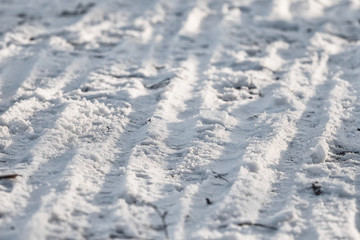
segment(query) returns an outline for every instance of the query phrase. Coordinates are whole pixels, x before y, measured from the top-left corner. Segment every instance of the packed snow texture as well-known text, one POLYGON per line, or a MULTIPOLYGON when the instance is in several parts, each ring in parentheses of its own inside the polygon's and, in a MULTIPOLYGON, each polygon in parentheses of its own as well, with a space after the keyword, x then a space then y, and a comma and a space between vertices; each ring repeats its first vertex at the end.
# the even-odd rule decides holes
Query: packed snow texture
POLYGON ((356 0, 138 0, 51 0, 0 0, 0 240, 23 239, 174 239, 360 239, 360 2, 356 0))

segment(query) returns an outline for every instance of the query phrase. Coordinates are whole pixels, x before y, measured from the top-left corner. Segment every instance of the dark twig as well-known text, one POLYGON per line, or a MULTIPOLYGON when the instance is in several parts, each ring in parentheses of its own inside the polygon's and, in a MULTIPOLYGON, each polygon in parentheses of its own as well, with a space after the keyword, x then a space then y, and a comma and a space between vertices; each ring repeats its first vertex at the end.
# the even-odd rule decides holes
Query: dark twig
POLYGON ((94 5, 95 7, 95 3, 89 3, 85 5, 82 5, 81 3, 77 5, 75 10, 65 10, 61 12, 60 16, 65 17, 75 16, 80 15, 86 14, 94 5))
POLYGON ((360 154, 360 152, 358 151, 339 151, 339 152, 334 154, 341 156, 345 156, 347 154, 356 154, 356 155, 360 154))
POLYGON ((213 174, 215 174, 214 177, 217 178, 221 179, 227 182, 228 183, 230 182, 224 177, 228 174, 226 173, 224 174, 218 173, 214 171, 213 170, 213 174))
POLYGON ((166 67, 164 66, 154 66, 155 69, 159 71, 160 70, 164 69, 166 67))
POLYGON ((165 87, 170 84, 171 80, 170 76, 169 78, 167 78, 155 84, 149 86, 145 86, 146 88, 154 90, 155 89, 157 89, 165 87))
POLYGON ((154 209, 154 210, 160 218, 162 222, 162 230, 164 230, 165 238, 166 240, 170 240, 169 234, 167 226, 166 217, 168 213, 169 212, 165 211, 162 213, 157 206, 153 204, 142 200, 138 201, 137 201, 135 197, 133 197, 132 202, 129 204, 134 204, 142 206, 148 206, 154 209))
POLYGON ((154 239, 146 238, 131 236, 124 236, 116 234, 110 234, 109 238, 110 237, 112 239, 121 239, 126 240, 124 239, 129 240, 152 240, 154 239))
POLYGON ((242 222, 240 223, 236 223, 237 226, 255 226, 264 228, 272 230, 277 230, 277 228, 272 226, 267 225, 259 223, 246 222, 242 222))
POLYGON ((111 76, 115 78, 146 78, 146 76, 144 74, 140 73, 134 73, 130 74, 124 74, 120 75, 112 74, 104 74, 110 76, 111 76))
POLYGON ((5 179, 13 179, 19 176, 23 176, 22 175, 16 174, 11 174, 7 175, 4 175, 0 176, 0 180, 5 179))
POLYGON ((167 227, 166 218, 166 217, 168 213, 169 212, 165 211, 162 213, 158 208, 158 207, 151 203, 147 203, 148 206, 152 207, 161 219, 162 223, 162 227, 164 231, 165 237, 166 240, 170 240, 170 239, 167 227))

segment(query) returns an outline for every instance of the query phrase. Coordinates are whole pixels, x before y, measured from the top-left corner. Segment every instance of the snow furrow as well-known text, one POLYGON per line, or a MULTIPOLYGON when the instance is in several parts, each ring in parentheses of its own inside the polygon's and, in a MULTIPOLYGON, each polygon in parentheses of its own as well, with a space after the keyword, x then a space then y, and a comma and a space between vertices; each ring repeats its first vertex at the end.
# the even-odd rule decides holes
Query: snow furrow
MULTIPOLYGON (((96 218, 105 216, 109 217, 100 221, 105 222, 109 225, 101 224, 97 226, 98 222, 94 222, 94 226, 88 229, 86 234, 90 237, 105 237, 100 234, 106 232, 110 229, 114 232, 109 235, 117 235, 121 227, 115 224, 123 218, 127 218, 130 216, 119 216, 117 213, 121 208, 124 212, 126 208, 134 208, 132 200, 136 194, 131 194, 135 190, 139 191, 144 184, 143 179, 150 183, 153 178, 157 182, 156 178, 147 177, 145 172, 138 168, 139 164, 133 156, 147 148, 149 140, 146 141, 145 136, 149 135, 156 138, 156 133, 151 133, 152 129, 151 125, 162 119, 159 114, 165 106, 165 102, 169 101, 165 95, 172 96, 167 93, 168 87, 157 84, 152 85, 144 84, 141 88, 147 88, 145 95, 133 96, 135 97, 130 111, 132 111, 128 117, 129 123, 125 128, 125 133, 120 136, 119 143, 119 147, 124 150, 116 157, 116 161, 107 175, 101 190, 95 199, 110 199, 107 201, 102 200, 94 203, 101 206, 101 212, 91 215, 96 218), (144 103, 148 103, 153 101, 154 105, 152 108, 143 108, 144 103), (125 186, 129 185, 129 189, 118 188, 119 181, 125 186), (125 176, 113 173, 122 168, 125 176), (108 205, 113 203, 118 207, 109 209, 108 205), (130 206, 125 206, 127 201, 130 206), (93 235, 94 229, 97 234, 93 235), (129 143, 124 145, 124 141, 129 143), (135 184, 139 181, 139 185, 135 184), (120 197, 120 201, 116 199, 120 197), (115 211, 110 209, 118 209, 115 211), (162 90, 163 86, 166 89, 162 90), (163 98, 166 100, 159 100, 163 98), (134 149, 130 151, 127 149, 134 149)), ((173 90, 177 81, 183 81, 183 79, 176 77, 171 77, 170 82, 173 90)), ((123 75, 115 75, 116 78, 124 78, 124 81, 129 81, 133 79, 126 80, 127 76, 132 76, 127 74, 123 75)), ((130 236, 139 236, 141 233, 141 228, 130 234, 130 236)), ((149 64, 145 58, 144 62, 139 63, 140 66, 149 64)), ((161 72, 160 77, 155 75, 150 78, 161 79, 161 72)), ((157 63, 157 59, 152 59, 151 55, 148 59, 157 63)), ((142 78, 142 74, 137 74, 143 81, 148 77, 142 78)), ((142 220, 144 225, 152 220, 142 220)), ((154 49, 153 45, 148 45, 149 50, 154 49)), ((153 209, 147 207, 147 210, 153 212, 153 209)), ((136 226, 140 223, 134 219, 136 226)), ((139 201, 142 205, 141 196, 139 201)), ((161 154, 161 152, 156 151, 156 153, 161 154)), ((158 138, 157 142, 162 141, 158 138)), ((140 165, 145 164, 142 161, 140 165)), ((125 221, 131 221, 129 218, 125 221)), ((151 167, 150 163, 148 166, 151 167)))
MULTIPOLYGON (((347 225, 348 226, 344 226, 354 238, 359 238, 360 220, 359 212, 360 208, 359 194, 359 182, 360 176, 357 170, 357 166, 359 166, 360 155, 359 146, 360 137, 359 124, 360 101, 359 97, 360 89, 360 85, 357 79, 359 72, 358 68, 354 68, 358 61, 355 56, 359 53, 359 46, 355 44, 348 46, 345 52, 334 55, 331 59, 333 67, 340 72, 339 78, 348 83, 349 99, 343 102, 343 107, 346 114, 341 120, 341 127, 339 127, 334 137, 334 140, 330 146, 330 150, 334 171, 329 174, 333 179, 327 181, 330 186, 335 186, 335 190, 339 190, 339 196, 344 195, 347 199, 342 200, 340 207, 345 208, 345 214, 347 225), (341 65, 345 62, 345 66, 341 65)), ((331 202, 336 205, 336 200, 331 202)), ((330 227, 334 227, 334 221, 330 227)))
MULTIPOLYGON (((32 204, 28 206, 24 205, 26 201, 31 202, 36 201, 40 196, 47 197, 53 190, 60 191, 62 189, 70 191, 70 194, 74 194, 74 190, 80 191, 81 187, 78 189, 71 188, 73 184, 78 185, 82 175, 72 172, 80 167, 75 164, 84 164, 84 161, 99 161, 104 158, 104 163, 112 159, 108 156, 102 156, 85 149, 83 151, 81 146, 90 141, 103 141, 103 139, 97 139, 96 135, 100 138, 99 131, 103 132, 105 136, 108 131, 105 119, 102 119, 102 111, 101 106, 93 105, 91 103, 83 104, 72 103, 67 105, 64 109, 60 117, 57 118, 53 128, 40 137, 36 144, 29 151, 24 160, 29 163, 18 170, 22 175, 24 179, 23 186, 19 185, 13 189, 9 204, 12 203, 20 213, 19 217, 23 218, 22 214, 26 214, 29 218, 25 220, 23 227, 28 226, 27 220, 32 224, 38 223, 45 227, 47 225, 40 220, 45 220, 41 209, 50 203, 54 204, 55 200, 49 197, 49 203, 45 202, 38 206, 32 204), (75 125, 82 125, 84 122, 88 122, 88 117, 94 119, 80 129, 76 129, 75 125), (38 209, 33 220, 31 213, 34 209, 38 209), (69 118, 69 112, 75 113, 79 111, 73 118, 69 118), (40 150, 45 148, 48 150, 46 154, 40 150), (68 138, 66 142, 62 140, 64 137, 68 138), (36 217, 38 213, 41 215, 40 219, 36 217), (27 208, 23 211, 19 211, 23 207, 27 208), (68 160, 68 162, 61 160, 63 158, 68 160), (92 135, 90 131, 95 131, 92 135), (28 194, 24 195, 25 190, 28 194), (98 125, 99 121, 103 123, 98 125), (69 148, 73 150, 66 150, 69 148)), ((34 229, 22 229, 27 231, 30 238, 37 239, 36 234, 44 235, 43 229, 34 229)), ((100 173, 103 171, 102 167, 106 168, 106 164, 102 165, 97 163, 93 166, 89 163, 89 169, 100 173), (99 166, 102 166, 98 171, 99 166)), ((112 120, 108 120, 108 128, 112 127, 112 120)), ((93 173, 85 173, 92 177, 97 175, 93 173)), ((8 211, 14 207, 7 206, 8 211)), ((14 225, 10 221, 9 225, 14 225)), ((48 209, 44 211, 47 213, 48 209)))
MULTIPOLYGON (((125 179, 127 188, 125 193, 122 194, 128 204, 130 204, 130 209, 136 207, 141 208, 145 208, 149 215, 154 215, 154 210, 147 206, 143 199, 149 199, 163 197, 156 191, 173 191, 177 192, 177 182, 172 188, 170 183, 164 184, 164 179, 170 180, 170 174, 163 171, 168 167, 161 161, 162 155, 166 152, 174 152, 165 145, 161 141, 169 142, 165 139, 167 135, 167 126, 172 126, 171 121, 176 121, 169 112, 174 112, 174 117, 180 112, 186 110, 185 106, 183 102, 188 101, 191 95, 185 92, 191 92, 191 82, 197 79, 193 72, 197 72, 195 57, 189 56, 188 60, 185 60, 182 65, 174 67, 180 67, 178 75, 172 78, 167 91, 161 93, 160 100, 157 104, 154 113, 149 114, 149 111, 139 112, 146 117, 141 117, 141 121, 136 120, 142 124, 146 124, 140 132, 147 134, 143 137, 139 137, 139 130, 135 129, 137 136, 132 137, 139 143, 134 146, 131 155, 124 157, 129 159, 126 168, 126 177, 125 179), (144 170, 139 169, 139 165, 146 165, 144 170), (149 173, 155 172, 158 174, 146 175, 149 173), (182 93, 178 95, 175 91, 182 93), (140 163, 138 159, 142 159, 140 163)), ((144 220, 138 228, 137 234, 141 233, 140 226, 152 221, 149 219, 148 221, 144 220)), ((138 119, 137 112, 135 112, 133 118, 138 119)), ((119 205, 123 205, 124 201, 119 201, 119 205)), ((137 225, 141 223, 137 221, 134 219, 137 225)), ((169 148, 175 147, 170 144, 169 148)), ((155 225, 150 228, 157 228, 155 225)), ((164 204, 163 201, 159 204, 164 205, 164 204)), ((172 203, 166 203, 167 206, 172 203)), ((120 216, 116 216, 118 219, 120 216)))
POLYGON ((305 110, 296 125, 296 134, 289 143, 289 147, 281 153, 282 159, 275 168, 278 172, 278 179, 272 187, 274 197, 272 202, 265 204, 258 219, 263 220, 265 216, 272 216, 265 220, 266 224, 279 227, 274 239, 281 238, 289 234, 295 234, 301 238, 305 239, 311 236, 317 236, 321 239, 334 235, 347 238, 356 238, 357 234, 354 230, 354 215, 351 211, 351 207, 354 203, 352 194, 347 192, 347 187, 333 181, 326 180, 331 175, 328 169, 332 168, 330 163, 322 166, 322 162, 331 162, 332 155, 330 151, 333 144, 338 144, 334 135, 341 125, 341 119, 347 115, 345 104, 352 101, 349 92, 349 85, 338 76, 342 74, 336 73, 328 74, 324 83, 317 86, 316 94, 307 102, 305 110), (326 217, 334 213, 320 217, 319 213, 328 212, 329 204, 334 205, 329 209, 340 208, 343 213, 342 222, 350 221, 343 225, 350 226, 341 232, 331 232, 332 226, 336 223, 326 217), (339 195, 340 199, 336 199, 336 203, 331 203, 332 199, 327 200, 327 207, 323 203, 322 198, 315 196, 323 194, 339 195), (314 196, 320 199, 314 201, 314 196))

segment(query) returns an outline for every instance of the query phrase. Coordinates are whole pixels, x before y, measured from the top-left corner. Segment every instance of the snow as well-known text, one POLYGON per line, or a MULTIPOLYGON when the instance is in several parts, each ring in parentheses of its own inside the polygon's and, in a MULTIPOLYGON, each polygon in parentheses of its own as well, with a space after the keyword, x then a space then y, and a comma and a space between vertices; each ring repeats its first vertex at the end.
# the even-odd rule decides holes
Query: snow
POLYGON ((360 155, 360 4, 358 0, 273 0, 218 1, 214 0, 180 1, 150 0, 119 1, 61 0, 0 0, 0 170, 0 239, 306 239, 360 239, 359 167, 360 155))
POLYGON ((329 149, 327 143, 325 141, 321 141, 321 142, 317 144, 313 151, 314 151, 313 159, 313 163, 324 163, 328 156, 328 153, 329 149))

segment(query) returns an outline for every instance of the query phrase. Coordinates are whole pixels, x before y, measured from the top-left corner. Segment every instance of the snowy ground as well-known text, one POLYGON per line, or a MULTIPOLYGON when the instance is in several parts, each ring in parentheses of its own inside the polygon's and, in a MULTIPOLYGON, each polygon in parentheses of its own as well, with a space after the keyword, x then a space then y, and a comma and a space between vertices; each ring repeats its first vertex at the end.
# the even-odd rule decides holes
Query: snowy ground
POLYGON ((93 2, 84 0, 0 0, 0 239, 174 239, 360 239, 360 1, 356 0, 135 0, 110 0, 93 2))

